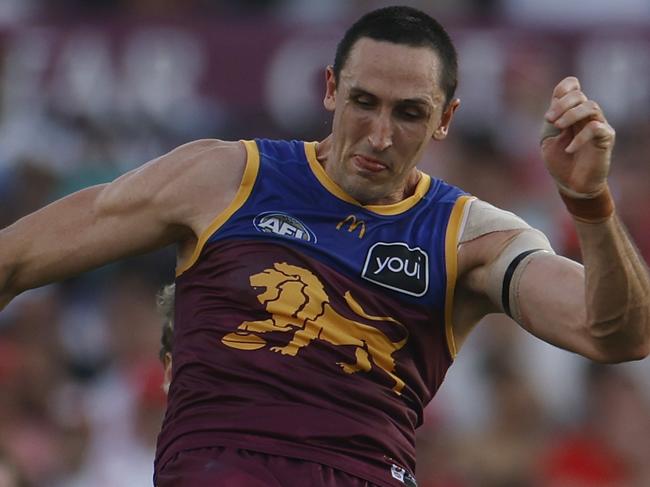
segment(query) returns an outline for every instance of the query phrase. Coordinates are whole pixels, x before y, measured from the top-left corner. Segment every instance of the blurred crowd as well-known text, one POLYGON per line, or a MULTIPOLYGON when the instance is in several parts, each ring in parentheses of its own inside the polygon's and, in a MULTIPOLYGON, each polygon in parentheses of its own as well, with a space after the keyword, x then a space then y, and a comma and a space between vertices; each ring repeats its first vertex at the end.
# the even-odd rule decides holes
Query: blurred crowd
MULTIPOLYGON (((339 33, 359 12, 389 3, 377 1, 218 0, 0 0, 0 228, 74 189, 105 182, 185 141, 203 137, 235 138, 270 137, 317 139, 326 136, 331 118, 320 106, 323 66, 330 62, 339 33)), ((462 1, 402 2, 422 8, 449 25, 460 53, 460 109, 446 142, 432 144, 421 168, 498 206, 515 212, 548 235, 558 253, 581 259, 571 224, 539 157, 538 137, 541 120, 554 84, 567 74, 579 75, 588 94, 600 102, 618 133, 611 183, 619 212, 648 262, 650 250, 650 5, 633 0, 583 2, 559 15, 560 2, 549 1, 544 16, 536 6, 546 3, 521 0, 462 1)), ((24 293, 0 314, 0 487, 134 487, 151 485, 153 451, 165 405, 162 368, 158 358, 162 318, 155 312, 155 293, 173 279, 174 253, 171 249, 114 264, 69 281, 24 293)), ((427 409, 426 420, 418 435, 418 482, 421 487, 641 487, 650 486, 650 362, 601 367, 529 337, 508 319, 496 314, 484 320, 461 351, 437 397, 427 409)))

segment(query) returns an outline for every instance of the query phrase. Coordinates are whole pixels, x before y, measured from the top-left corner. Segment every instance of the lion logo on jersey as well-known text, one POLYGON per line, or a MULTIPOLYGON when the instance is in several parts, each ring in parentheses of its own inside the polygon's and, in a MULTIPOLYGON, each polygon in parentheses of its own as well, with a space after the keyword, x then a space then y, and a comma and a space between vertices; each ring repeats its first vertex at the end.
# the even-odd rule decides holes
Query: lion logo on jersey
POLYGON ((380 330, 370 325, 344 316, 332 307, 323 285, 315 275, 306 269, 283 262, 252 276, 249 281, 254 288, 266 288, 257 297, 272 317, 259 321, 245 321, 238 326, 238 331, 225 335, 221 342, 230 347, 242 350, 257 350, 266 346, 266 341, 257 334, 280 331, 292 334, 292 339, 284 347, 271 347, 271 351, 295 357, 300 349, 309 345, 312 340, 317 339, 338 346, 355 346, 355 363, 337 362, 344 372, 351 374, 361 371, 369 372, 373 364, 387 373, 394 381, 393 391, 400 395, 405 383, 394 374, 395 364, 392 354, 403 347, 408 338, 408 331, 402 324, 390 317, 381 317, 368 315, 347 290, 343 297, 353 314, 364 320, 396 323, 405 338, 394 343, 380 330))

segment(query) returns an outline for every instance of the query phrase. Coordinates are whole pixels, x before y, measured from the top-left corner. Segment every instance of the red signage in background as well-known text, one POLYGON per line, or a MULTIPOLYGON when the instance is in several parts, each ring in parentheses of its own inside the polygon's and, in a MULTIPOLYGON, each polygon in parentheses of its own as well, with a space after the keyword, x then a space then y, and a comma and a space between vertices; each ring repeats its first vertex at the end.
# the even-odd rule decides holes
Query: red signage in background
POLYGON ((270 116, 286 129, 304 128, 306 116, 316 110, 314 94, 321 89, 315 74, 332 61, 335 43, 332 31, 320 35, 300 29, 263 23, 210 23, 189 21, 175 24, 119 23, 81 25, 47 24, 20 28, 5 35, 0 44, 4 76, 2 80, 3 113, 48 107, 92 117, 131 116, 145 115, 165 123, 178 123, 181 116, 213 110, 231 124, 240 125, 239 120, 246 117, 245 127, 268 124, 270 116))
MULTIPOLYGON (((56 111, 99 119, 150 120, 162 126, 209 127, 223 137, 262 134, 270 136, 317 137, 327 134, 329 116, 322 108, 324 66, 332 62, 340 25, 325 25, 318 29, 265 22, 187 20, 172 23, 125 20, 90 24, 62 23, 25 26, 6 33, 0 42, 2 70, 2 119, 27 111, 56 111)), ((650 31, 613 32, 526 31, 504 28, 493 29, 459 28, 452 30, 460 52, 461 66, 460 95, 464 103, 456 123, 492 125, 517 93, 516 80, 537 83, 543 96, 560 76, 578 74, 592 97, 601 100, 613 123, 649 119, 647 108, 650 104, 650 31)))

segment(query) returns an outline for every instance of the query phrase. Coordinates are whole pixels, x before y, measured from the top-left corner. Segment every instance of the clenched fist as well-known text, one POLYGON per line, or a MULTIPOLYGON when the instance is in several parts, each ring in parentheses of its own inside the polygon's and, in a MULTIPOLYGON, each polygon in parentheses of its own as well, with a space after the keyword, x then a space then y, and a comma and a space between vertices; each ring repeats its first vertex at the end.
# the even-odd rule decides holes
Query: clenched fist
POLYGON ((615 139, 615 131, 608 123, 599 105, 586 97, 582 90, 578 79, 574 77, 567 77, 557 84, 553 92, 549 108, 546 113, 541 143, 542 156, 547 167, 560 189, 568 195, 587 198, 597 195, 607 187, 606 179, 609 171, 612 151, 615 139))

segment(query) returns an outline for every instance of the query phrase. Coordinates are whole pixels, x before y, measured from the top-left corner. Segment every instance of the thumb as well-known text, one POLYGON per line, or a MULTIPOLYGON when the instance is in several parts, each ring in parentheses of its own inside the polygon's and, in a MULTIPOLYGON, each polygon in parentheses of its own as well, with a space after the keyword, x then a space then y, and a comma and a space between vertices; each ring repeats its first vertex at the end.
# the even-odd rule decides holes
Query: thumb
POLYGON ((556 127, 556 126, 545 120, 544 120, 541 131, 540 138, 540 145, 548 138, 557 136, 561 134, 562 130, 556 127))

